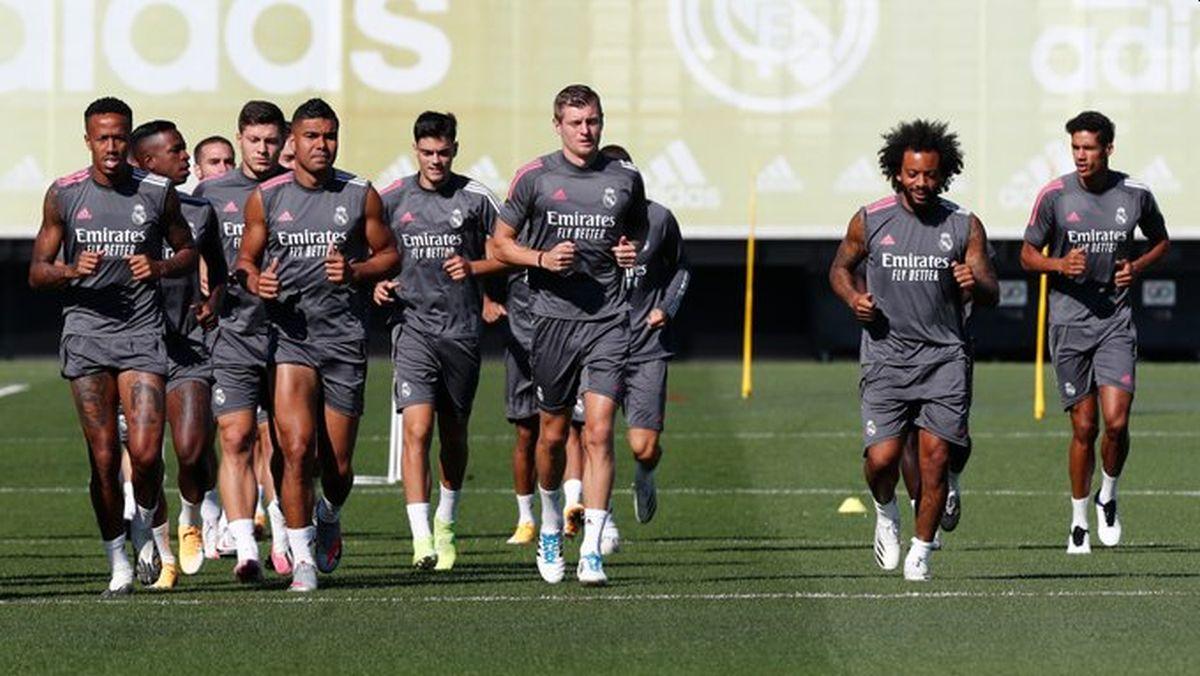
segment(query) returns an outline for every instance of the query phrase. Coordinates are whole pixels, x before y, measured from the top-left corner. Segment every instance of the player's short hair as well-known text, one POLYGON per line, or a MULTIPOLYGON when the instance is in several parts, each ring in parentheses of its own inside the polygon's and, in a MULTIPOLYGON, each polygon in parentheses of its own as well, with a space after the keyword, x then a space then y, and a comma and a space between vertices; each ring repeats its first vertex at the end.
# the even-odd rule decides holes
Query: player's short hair
POLYGON ((268 124, 275 125, 282 135, 286 121, 283 113, 279 107, 272 102, 261 100, 249 100, 242 108, 238 117, 238 130, 240 134, 246 127, 254 125, 263 125, 268 124))
POLYGON ((616 144, 609 144, 604 146, 600 149, 599 153, 609 159, 632 162, 632 157, 624 147, 616 144))
POLYGON ((113 97, 102 97, 90 103, 85 110, 84 115, 85 124, 92 116, 107 114, 117 114, 125 117, 131 127, 133 120, 133 114, 130 106, 120 99, 113 97))
POLYGON ((423 138, 430 138, 445 139, 452 142, 456 141, 457 127, 457 120, 453 113, 444 113, 432 111, 425 111, 419 115, 414 123, 413 130, 414 141, 418 141, 423 138))
POLYGON ((199 163, 203 151, 207 146, 219 143, 226 145, 230 149, 231 153, 235 152, 234 146, 230 140, 220 135, 212 135, 196 143, 193 149, 193 155, 199 163))
POLYGON ((1115 124, 1105 115, 1095 110, 1088 110, 1080 113, 1066 122, 1065 129, 1068 134, 1073 134, 1080 131, 1086 131, 1095 133, 1101 145, 1106 146, 1112 144, 1115 138, 1115 124))
POLYGON ((897 177, 900 172, 905 152, 911 150, 917 152, 933 151, 939 154, 939 174, 941 178, 940 191, 947 189, 955 176, 962 172, 963 158, 958 139, 957 134, 949 131, 947 122, 917 119, 898 124, 883 135, 884 145, 878 152, 879 165, 882 172, 896 192, 901 191, 901 185, 897 177))
POLYGON ((554 116, 556 120, 562 120, 562 109, 567 106, 581 108, 594 104, 602 118, 603 112, 599 95, 587 85, 581 84, 572 84, 562 89, 556 96, 554 100, 554 116))
POLYGON ((177 126, 172 122, 167 120, 157 119, 143 123, 134 129, 131 134, 129 143, 131 155, 137 160, 147 142, 154 137, 163 133, 177 130, 177 126))
POLYGON ((327 102, 320 98, 312 98, 299 105, 295 111, 291 119, 291 125, 294 126, 301 121, 311 119, 319 119, 332 120, 336 126, 340 126, 340 122, 334 110, 327 102))

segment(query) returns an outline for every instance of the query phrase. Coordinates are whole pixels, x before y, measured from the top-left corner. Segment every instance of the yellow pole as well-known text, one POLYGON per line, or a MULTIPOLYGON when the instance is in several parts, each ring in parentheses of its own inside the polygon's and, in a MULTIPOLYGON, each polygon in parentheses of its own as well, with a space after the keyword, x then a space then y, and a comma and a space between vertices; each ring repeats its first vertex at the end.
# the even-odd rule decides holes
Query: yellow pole
POLYGON ((741 395, 742 399, 749 399, 752 393, 752 351, 753 317, 753 297, 755 254, 755 231, 757 188, 756 181, 752 179, 750 189, 748 231, 746 246, 746 267, 744 313, 743 326, 743 353, 741 395))
MULTIPOLYGON (((1034 398, 1034 416, 1036 420, 1041 420, 1045 413, 1044 357, 1045 346, 1047 311, 1048 277, 1047 273, 1041 273, 1039 281, 1035 369, 1034 398)), ((1048 246, 1042 250, 1044 255, 1048 255, 1048 246)))

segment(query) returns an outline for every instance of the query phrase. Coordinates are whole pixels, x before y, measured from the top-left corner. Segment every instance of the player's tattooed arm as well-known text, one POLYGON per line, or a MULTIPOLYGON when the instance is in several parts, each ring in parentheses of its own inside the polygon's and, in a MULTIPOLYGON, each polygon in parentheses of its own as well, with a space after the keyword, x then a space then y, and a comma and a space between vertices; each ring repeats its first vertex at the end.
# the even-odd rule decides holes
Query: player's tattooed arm
POLYGON ((236 281, 248 291, 265 299, 274 299, 278 297, 279 287, 276 271, 278 266, 278 259, 272 260, 264 271, 259 267, 266 248, 268 233, 265 218, 265 212, 260 191, 256 189, 251 193, 244 206, 244 221, 243 234, 234 274, 236 281))
POLYGON ((400 271, 401 259, 392 230, 384 221, 382 201, 377 191, 373 187, 368 189, 364 210, 364 230, 370 254, 365 261, 351 263, 351 282, 357 284, 372 283, 395 276, 400 271))
POLYGON ((56 204, 57 196, 56 188, 52 185, 47 191, 44 201, 42 222, 34 243, 27 283, 34 289, 63 287, 74 279, 88 276, 95 273, 103 257, 103 251, 83 251, 74 263, 66 263, 57 259, 63 241, 65 226, 56 204))
POLYGON ((177 193, 171 187, 167 193, 162 216, 164 235, 173 252, 170 258, 160 261, 152 260, 144 254, 137 254, 126 258, 136 281, 149 281, 160 278, 177 278, 191 273, 196 269, 198 257, 190 228, 181 213, 177 193))
POLYGON ((994 306, 999 300, 999 286, 991 259, 987 253, 988 246, 986 231, 980 220, 971 214, 969 237, 963 264, 956 263, 953 272, 960 287, 973 301, 981 306, 994 306))
POLYGON ((855 270, 867 255, 865 236, 865 221, 861 210, 853 216, 848 225, 846 234, 839 246, 829 272, 829 281, 832 289, 854 313, 857 319, 864 322, 872 321, 878 315, 872 294, 860 291, 855 282, 855 270))

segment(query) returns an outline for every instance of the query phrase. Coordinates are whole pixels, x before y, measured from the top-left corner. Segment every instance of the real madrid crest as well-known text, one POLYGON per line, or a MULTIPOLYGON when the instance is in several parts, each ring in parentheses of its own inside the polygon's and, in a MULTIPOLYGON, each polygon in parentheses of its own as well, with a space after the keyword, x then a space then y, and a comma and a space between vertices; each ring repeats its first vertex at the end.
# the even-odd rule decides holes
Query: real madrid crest
POLYGON ((456 208, 451 212, 450 219, 450 223, 453 229, 457 229, 461 228, 464 222, 464 218, 461 209, 456 208))
POLYGON ((337 225, 344 226, 348 224, 349 219, 347 210, 345 206, 340 205, 335 208, 334 220, 337 225))
POLYGON ((945 252, 950 252, 953 247, 953 240, 949 232, 942 232, 939 237, 939 248, 945 252))
POLYGON ((144 205, 140 204, 136 204, 133 208, 131 215, 131 220, 134 225, 140 226, 144 224, 146 220, 146 213, 144 205))
POLYGON ((606 187, 603 194, 602 201, 605 207, 611 209, 616 205, 617 199, 615 189, 611 187, 606 187))

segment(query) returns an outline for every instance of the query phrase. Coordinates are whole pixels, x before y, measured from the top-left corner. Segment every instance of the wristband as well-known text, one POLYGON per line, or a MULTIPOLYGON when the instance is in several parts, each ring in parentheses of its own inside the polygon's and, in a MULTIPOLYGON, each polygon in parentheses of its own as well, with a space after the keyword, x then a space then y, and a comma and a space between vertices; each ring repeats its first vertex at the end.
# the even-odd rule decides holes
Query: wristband
POLYGON ((537 263, 537 267, 539 268, 543 268, 542 261, 543 261, 544 251, 539 251, 538 254, 537 263))

